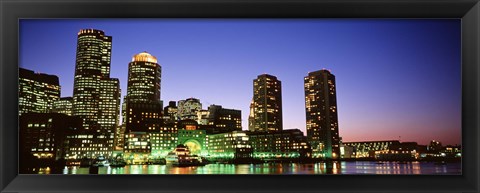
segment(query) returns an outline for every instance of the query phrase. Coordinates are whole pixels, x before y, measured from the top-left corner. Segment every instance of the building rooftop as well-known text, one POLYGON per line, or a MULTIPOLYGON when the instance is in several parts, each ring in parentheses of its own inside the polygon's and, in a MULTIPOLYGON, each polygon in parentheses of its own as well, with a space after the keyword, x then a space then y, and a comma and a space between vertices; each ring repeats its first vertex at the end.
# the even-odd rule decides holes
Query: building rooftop
POLYGON ((157 63, 157 58, 154 56, 153 56, 145 51, 143 52, 142 52, 133 56, 132 58, 132 62, 144 62, 157 63))

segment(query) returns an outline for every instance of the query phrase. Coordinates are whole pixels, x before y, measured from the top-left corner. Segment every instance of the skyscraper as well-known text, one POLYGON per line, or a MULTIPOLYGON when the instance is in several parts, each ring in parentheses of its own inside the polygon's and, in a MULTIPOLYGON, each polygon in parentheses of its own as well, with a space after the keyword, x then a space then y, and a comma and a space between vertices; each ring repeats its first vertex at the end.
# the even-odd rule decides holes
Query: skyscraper
POLYGON ((128 78, 127 95, 125 98, 125 109, 124 116, 126 127, 126 132, 131 131, 140 131, 145 132, 149 130, 153 127, 160 127, 160 121, 162 118, 163 105, 160 100, 160 91, 161 67, 157 62, 157 58, 146 52, 142 52, 133 56, 132 60, 129 64, 128 69, 128 78))
POLYGON ((160 99, 161 67, 157 62, 157 58, 146 52, 142 52, 133 56, 131 61, 128 65, 128 75, 127 94, 125 98, 123 114, 125 130, 124 137, 125 144, 124 149, 126 156, 140 157, 144 157, 151 153, 153 145, 157 148, 158 144, 152 144, 152 142, 158 142, 159 135, 161 127, 163 124, 163 105, 160 99), (137 141, 141 141, 141 145, 136 144, 137 141))
MULTIPOLYGON (((83 29, 78 32, 77 43, 76 61, 73 94, 73 107, 72 114, 83 119, 83 125, 86 133, 91 133, 97 140, 89 141, 90 147, 77 153, 83 154, 88 157, 103 156, 109 157, 114 147, 114 141, 115 131, 118 125, 119 113, 120 86, 118 79, 110 78, 110 65, 112 45, 112 36, 106 36, 103 31, 94 29, 83 29)), ((79 145, 87 141, 70 142, 79 145)))
POLYGON ((118 80, 110 78, 110 63, 112 44, 112 36, 106 36, 103 31, 94 29, 82 29, 78 34, 75 72, 73 98, 73 115, 81 117, 84 121, 84 125, 86 129, 91 129, 96 126, 97 130, 113 130, 112 126, 112 122, 117 122, 118 116, 114 114, 118 112, 119 105, 116 105, 120 90, 118 80))
POLYGON ((312 147, 314 156, 319 156, 332 159, 338 159, 340 156, 340 144, 338 125, 336 94, 335 76, 327 70, 318 70, 320 71, 311 72, 304 78, 306 117, 306 123, 307 137, 312 147))
POLYGON ((19 68, 19 115, 26 113, 32 112, 37 113, 50 113, 53 107, 53 103, 60 98, 60 88, 58 76, 39 73, 35 73, 27 69, 19 68))
POLYGON ((70 116, 72 115, 73 99, 72 97, 63 97, 53 103, 53 107, 52 112, 54 113, 58 113, 65 114, 70 116))
POLYGON ((119 124, 120 114, 120 93, 121 93, 119 80, 115 78, 105 78, 100 81, 100 99, 98 117, 98 122, 104 129, 110 133, 114 133, 115 130, 119 124))
POLYGON ((146 52, 142 52, 133 56, 132 60, 129 64, 127 92, 127 101, 143 101, 150 102, 154 101, 156 102, 160 101, 161 81, 161 66, 157 62, 157 58, 146 52))
POLYGON ((281 82, 274 76, 266 74, 258 76, 253 82, 254 86, 253 88, 254 96, 253 94, 254 112, 254 126, 252 131, 279 131, 283 129, 282 116, 282 103, 281 86, 281 82))

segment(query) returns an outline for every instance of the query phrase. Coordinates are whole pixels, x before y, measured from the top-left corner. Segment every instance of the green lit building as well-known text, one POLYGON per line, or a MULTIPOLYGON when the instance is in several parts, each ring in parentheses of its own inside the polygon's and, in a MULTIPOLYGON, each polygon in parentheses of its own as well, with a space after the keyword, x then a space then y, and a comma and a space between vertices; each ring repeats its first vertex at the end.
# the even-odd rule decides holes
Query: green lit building
POLYGON ((161 125, 159 131, 154 133, 150 133, 150 140, 152 145, 151 149, 152 155, 152 157, 157 158, 159 157, 162 158, 164 157, 177 146, 178 137, 178 133, 177 124, 172 124, 169 123, 161 125))
POLYGON ((189 119, 187 119, 178 122, 178 139, 177 143, 182 144, 188 147, 191 153, 195 155, 199 155, 203 156, 207 155, 207 150, 208 142, 206 139, 206 132, 205 130, 201 130, 199 129, 197 121, 189 119))
POLYGON ((249 138, 249 142, 253 149, 253 157, 265 160, 284 159, 289 159, 304 158, 311 157, 311 148, 306 138, 303 134, 303 132, 298 129, 286 129, 288 130, 276 131, 264 132, 260 131, 254 132, 246 132, 249 138))
POLYGON ((73 105, 73 98, 71 97, 63 97, 58 100, 53 102, 53 106, 52 113, 60 113, 65 114, 70 116, 72 115, 73 105))
POLYGON ((151 146, 150 137, 149 133, 145 132, 131 131, 125 134, 124 157, 124 158, 128 164, 144 164, 149 161, 148 160, 150 156, 151 152, 151 146))
POLYGON ((19 115, 30 112, 37 113, 48 113, 52 112, 54 102, 58 101, 60 97, 60 89, 59 80, 57 76, 40 73, 36 73, 30 70, 19 68, 19 115))
POLYGON ((280 131, 283 129, 282 114, 282 99, 281 82, 274 76, 266 74, 258 76, 253 82, 253 95, 254 113, 253 117, 254 121, 254 125, 249 131, 280 131))
POLYGON ((306 114, 306 123, 307 137, 309 142, 312 146, 314 157, 321 157, 329 159, 340 159, 340 144, 337 108, 335 76, 327 70, 318 70, 320 71, 310 72, 304 79, 305 102, 306 114))
POLYGON ((231 132, 208 135, 208 148, 207 146, 208 154, 208 159, 213 160, 224 160, 241 159, 245 159, 252 158, 253 154, 253 150, 249 142, 249 136, 245 132, 241 131, 233 131, 231 132))

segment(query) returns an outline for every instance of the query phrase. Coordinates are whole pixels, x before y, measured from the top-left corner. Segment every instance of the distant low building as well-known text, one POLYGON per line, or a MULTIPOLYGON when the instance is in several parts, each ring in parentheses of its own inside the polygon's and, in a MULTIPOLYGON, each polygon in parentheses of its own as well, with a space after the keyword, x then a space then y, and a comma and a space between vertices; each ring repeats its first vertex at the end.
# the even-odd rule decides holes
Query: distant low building
POLYGON ((389 150, 392 145, 397 145, 401 143, 397 140, 389 140, 385 141, 372 141, 352 142, 343 142, 344 147, 353 147, 353 151, 352 155, 349 155, 353 158, 373 158, 375 157, 375 153, 376 151, 380 151, 389 150))
POLYGON ((420 157, 418 144, 415 142, 401 142, 403 143, 393 144, 391 145, 388 150, 383 150, 375 151, 375 158, 379 160, 412 160, 417 159, 420 157))

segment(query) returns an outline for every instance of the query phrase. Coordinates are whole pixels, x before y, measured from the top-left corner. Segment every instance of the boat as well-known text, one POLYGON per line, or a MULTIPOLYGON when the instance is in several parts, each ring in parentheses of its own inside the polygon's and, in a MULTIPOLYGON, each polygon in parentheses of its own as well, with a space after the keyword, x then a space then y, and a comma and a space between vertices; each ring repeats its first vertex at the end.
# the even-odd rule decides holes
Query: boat
POLYGON ((110 163, 102 156, 98 156, 100 157, 97 157, 92 165, 92 166, 97 167, 106 167, 110 166, 110 163))
POLYGON ((173 151, 168 153, 165 159, 167 165, 171 165, 177 167, 199 166, 203 166, 207 164, 207 161, 202 157, 195 155, 190 155, 190 151, 189 151, 188 147, 187 147, 183 145, 178 145, 173 151))
POLYGON ((122 159, 115 159, 110 162, 110 167, 122 167, 126 166, 126 162, 122 159))

